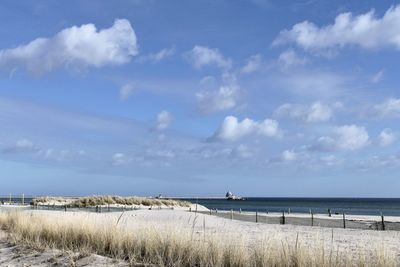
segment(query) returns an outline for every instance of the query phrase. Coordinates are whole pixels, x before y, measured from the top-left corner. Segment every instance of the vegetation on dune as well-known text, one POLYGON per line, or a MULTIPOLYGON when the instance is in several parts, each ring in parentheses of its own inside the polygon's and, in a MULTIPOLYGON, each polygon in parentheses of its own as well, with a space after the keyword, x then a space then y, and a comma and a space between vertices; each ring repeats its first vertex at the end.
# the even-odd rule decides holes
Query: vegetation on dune
POLYGON ((270 266, 278 267, 283 266, 377 266, 396 266, 395 256, 382 249, 372 254, 363 255, 361 250, 359 258, 352 258, 344 251, 332 245, 331 251, 325 251, 322 244, 317 249, 302 246, 298 237, 294 236, 292 240, 266 239, 253 244, 247 244, 216 238, 214 234, 194 235, 190 231, 179 229, 167 231, 158 231, 154 228, 127 229, 117 223, 102 223, 98 221, 89 220, 83 216, 81 220, 71 219, 64 215, 63 219, 31 213, 13 212, 9 213, 0 213, 0 227, 9 233, 14 242, 20 242, 39 249, 54 248, 82 253, 86 255, 92 253, 122 259, 133 264, 139 264, 161 266, 270 266))
POLYGON ((186 201, 175 200, 169 199, 137 197, 131 197, 109 196, 89 196, 87 197, 72 198, 54 197, 38 197, 33 199, 32 201, 34 205, 39 204, 52 203, 56 202, 57 203, 64 204, 70 207, 76 207, 81 208, 98 206, 105 205, 133 205, 156 206, 168 206, 185 207, 189 207, 190 203, 186 201))

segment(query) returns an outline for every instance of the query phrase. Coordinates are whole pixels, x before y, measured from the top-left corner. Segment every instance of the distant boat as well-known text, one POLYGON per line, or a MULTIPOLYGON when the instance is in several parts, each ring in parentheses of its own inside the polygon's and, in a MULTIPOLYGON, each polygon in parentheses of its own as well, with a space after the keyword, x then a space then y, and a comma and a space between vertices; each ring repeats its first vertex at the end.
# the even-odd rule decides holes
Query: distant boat
POLYGON ((229 200, 246 200, 243 198, 235 195, 230 191, 228 191, 226 194, 226 199, 229 200))

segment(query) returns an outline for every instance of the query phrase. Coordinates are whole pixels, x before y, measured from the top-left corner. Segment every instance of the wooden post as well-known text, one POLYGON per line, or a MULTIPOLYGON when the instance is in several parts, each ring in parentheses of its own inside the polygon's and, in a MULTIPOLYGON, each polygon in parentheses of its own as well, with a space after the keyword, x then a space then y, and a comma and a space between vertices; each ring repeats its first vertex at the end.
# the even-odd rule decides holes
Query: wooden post
POLYGON ((343 228, 346 228, 346 224, 345 215, 343 212, 343 228))
POLYGON ((240 215, 242 212, 241 207, 239 210, 240 215))
POLYGON ((328 216, 331 217, 331 209, 329 207, 328 212, 328 216))
POLYGON ((256 223, 258 223, 258 212, 256 210, 256 223))
POLYGON ((282 215, 282 223, 284 226, 285 222, 285 215, 283 210, 282 215))
POLYGON ((67 210, 67 205, 64 205, 64 209, 66 213, 67 210))
POLYGON ((24 193, 22 193, 22 205, 24 205, 24 193))
POLYGON ((233 218, 233 210, 231 208, 231 221, 233 218))
POLYGON ((197 202, 196 204, 196 208, 195 213, 197 213, 198 207, 197 202))
POLYGON ((381 212, 381 219, 382 227, 382 231, 385 231, 385 224, 384 220, 384 216, 381 212))
POLYGON ((12 197, 11 192, 9 195, 9 203, 11 206, 12 197))
POLYGON ((291 213, 291 209, 289 207, 288 212, 289 215, 291 213))
POLYGON ((212 215, 212 210, 210 208, 209 213, 209 215, 212 215))
POLYGON ((311 226, 315 225, 314 224, 314 216, 312 212, 311 214, 311 226))

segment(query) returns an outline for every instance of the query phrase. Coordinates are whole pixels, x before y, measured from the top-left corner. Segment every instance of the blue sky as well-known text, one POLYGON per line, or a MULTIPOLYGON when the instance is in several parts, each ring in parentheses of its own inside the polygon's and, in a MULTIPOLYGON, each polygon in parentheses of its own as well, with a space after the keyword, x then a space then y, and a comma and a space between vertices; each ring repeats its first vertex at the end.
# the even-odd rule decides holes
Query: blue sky
POLYGON ((400 175, 399 127, 400 101, 398 68, 400 63, 400 6, 391 1, 223 1, 157 1, 132 0, 128 1, 23 1, 3 1, 0 7, 0 18, 4 27, 0 28, 0 168, 2 177, 1 194, 54 194, 73 195, 96 194, 194 196, 219 196, 229 189, 244 196, 264 196, 399 197, 400 175))

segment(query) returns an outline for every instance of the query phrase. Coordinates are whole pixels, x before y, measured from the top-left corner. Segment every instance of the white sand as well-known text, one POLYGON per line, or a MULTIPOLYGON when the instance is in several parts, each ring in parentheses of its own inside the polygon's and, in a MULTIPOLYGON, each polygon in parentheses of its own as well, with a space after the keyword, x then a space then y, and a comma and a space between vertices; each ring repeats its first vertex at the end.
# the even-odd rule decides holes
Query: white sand
POLYGON ((139 210, 122 212, 100 213, 78 212, 48 211, 46 210, 29 210, 25 212, 31 212, 35 214, 44 214, 49 218, 57 220, 95 220, 97 223, 116 224, 120 217, 119 226, 129 228, 145 227, 160 231, 180 230, 183 233, 191 233, 200 239, 205 235, 212 235, 221 240, 230 240, 226 242, 242 242, 245 244, 253 245, 264 240, 276 240, 280 243, 281 241, 294 244, 298 235, 299 245, 304 246, 318 248, 323 247, 326 251, 337 250, 344 252, 351 257, 360 253, 365 255, 377 250, 384 249, 400 258, 400 231, 382 231, 329 228, 287 225, 275 225, 260 223, 240 221, 221 218, 212 215, 189 212, 181 210, 139 210))
MULTIPOLYGON (((174 210, 138 210, 124 212, 119 223, 122 227, 150 227, 161 230, 177 228, 183 231, 189 231, 201 235, 206 234, 219 235, 223 238, 229 240, 240 240, 246 243, 258 242, 263 239, 269 239, 286 240, 290 242, 295 242, 297 234, 301 244, 307 246, 319 246, 323 245, 328 250, 332 247, 338 247, 351 253, 360 250, 365 251, 365 253, 384 247, 400 256, 400 231, 382 231, 329 228, 301 226, 287 225, 274 225, 226 219, 210 215, 184 211, 174 210)), ((49 211, 43 211, 37 210, 32 212, 49 216, 53 216, 58 219, 62 219, 66 217, 70 219, 74 217, 91 219, 94 218, 99 222, 110 223, 116 223, 122 213, 118 212, 108 213, 69 212, 49 211)))

